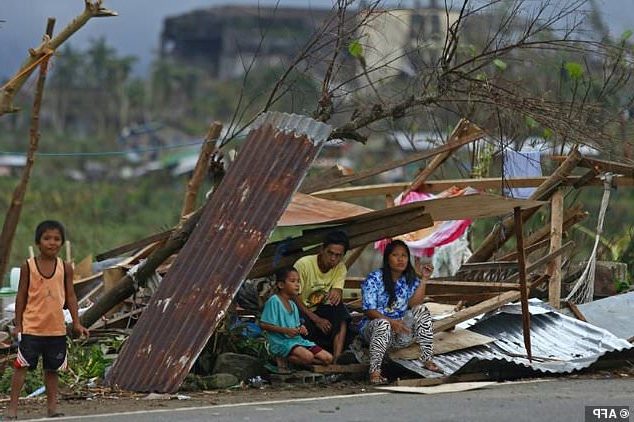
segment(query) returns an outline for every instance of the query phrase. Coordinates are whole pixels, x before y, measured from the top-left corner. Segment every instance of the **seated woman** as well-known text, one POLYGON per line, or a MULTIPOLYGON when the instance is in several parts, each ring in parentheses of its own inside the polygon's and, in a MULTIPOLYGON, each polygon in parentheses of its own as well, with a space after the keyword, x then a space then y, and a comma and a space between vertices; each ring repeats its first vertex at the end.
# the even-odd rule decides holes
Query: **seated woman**
POLYGON ((331 354, 314 343, 302 337, 308 334, 306 327, 300 323, 298 308, 293 300, 298 294, 300 288, 299 275, 296 269, 289 267, 279 270, 276 274, 277 294, 271 296, 265 305, 260 321, 260 326, 266 333, 269 351, 276 359, 280 373, 286 373, 290 372, 286 366, 286 358, 291 363, 301 365, 322 364, 327 365, 332 363, 333 358, 331 354))
MULTIPOLYGON (((406 347, 415 342, 419 345, 421 358, 425 363, 426 368, 433 371, 440 371, 432 361, 433 353, 432 345, 433 341, 432 322, 431 314, 423 303, 425 292, 424 283, 418 278, 411 262, 409 249, 403 241, 395 240, 390 243, 384 251, 382 268, 371 272, 361 286, 362 296, 362 304, 365 316, 360 325, 361 337, 369 344, 370 360, 370 384, 382 384, 388 382, 381 374, 382 361, 388 349, 397 349, 406 347)), ((423 269, 423 279, 428 280, 433 268, 427 264, 423 269)))

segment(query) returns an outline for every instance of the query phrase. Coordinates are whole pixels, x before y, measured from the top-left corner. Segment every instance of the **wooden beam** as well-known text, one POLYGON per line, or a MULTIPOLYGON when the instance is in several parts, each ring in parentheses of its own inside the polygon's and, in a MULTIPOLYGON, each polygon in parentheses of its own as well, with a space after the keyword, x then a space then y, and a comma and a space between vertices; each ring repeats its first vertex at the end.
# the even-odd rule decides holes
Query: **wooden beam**
MULTIPOLYGON (((591 169, 598 168, 604 172, 608 172, 626 175, 624 176, 634 177, 634 165, 630 165, 622 163, 587 157, 584 157, 579 166, 582 167, 591 169)), ((551 159, 557 162, 561 162, 565 161, 566 156, 552 156, 551 159)))
MULTIPOLYGON (((473 262, 486 261, 512 236, 514 229, 515 221, 513 217, 508 217, 500 224, 493 229, 469 259, 467 262, 473 262)), ((529 198, 531 200, 548 200, 561 184, 562 179, 570 174, 575 168, 577 164, 581 159, 581 155, 577 149, 573 149, 569 155, 567 160, 559 166, 555 172, 541 185, 537 188, 529 198)), ((522 220, 525 221, 538 211, 536 208, 522 211, 522 220)))
MULTIPOLYGON (((367 170, 361 171, 355 174, 335 179, 322 179, 318 182, 310 185, 305 186, 302 190, 306 193, 310 193, 339 186, 356 181, 365 179, 402 166, 433 157, 444 152, 453 150, 459 146, 457 143, 450 145, 444 145, 427 151, 411 154, 404 159, 392 161, 386 163, 367 170)), ((474 140, 469 137, 462 138, 460 141, 461 145, 465 145, 482 136, 479 133, 472 136, 477 136, 474 140)))
MULTIPOLYGON (((555 192, 551 199, 551 219, 550 230, 551 234, 550 253, 561 248, 563 232, 564 198, 562 190, 560 189, 555 192)), ((550 276, 549 285, 549 303, 556 309, 560 309, 561 289, 561 275, 562 277, 561 268, 562 259, 560 255, 552 261, 548 266, 547 272, 550 276)))
MULTIPOLYGON (((406 219, 395 224, 385 224, 387 219, 381 219, 359 223, 350 223, 333 227, 330 229, 337 228, 345 231, 349 234, 350 248, 356 248, 365 244, 388 237, 391 237, 432 226, 433 222, 429 214, 422 214, 410 219, 406 219), (357 233, 351 236, 350 233, 357 233)), ((304 256, 317 253, 319 247, 314 247, 307 250, 298 250, 282 257, 279 260, 275 255, 271 256, 259 257, 248 276, 250 278, 262 277, 272 273, 277 268, 292 264, 298 259, 304 256)), ((292 240, 297 242, 298 238, 292 240)), ((385 210, 375 212, 380 213, 385 210)))
POLYGON ((522 313, 523 336, 525 348, 526 349, 529 361, 532 362, 532 354, 530 334, 530 314, 528 304, 528 293, 526 277, 526 263, 524 247, 523 227, 522 220, 522 212, 520 207, 516 207, 514 210, 515 230, 517 250, 518 254, 518 261, 520 292, 520 298, 522 313))
POLYGON ((325 374, 337 374, 341 373, 356 374, 367 373, 370 365, 364 364, 347 364, 343 365, 335 364, 329 365, 311 365, 310 367, 312 372, 316 373, 325 374))
POLYGON ((487 373, 475 373, 471 374, 455 375, 431 378, 422 378, 399 380, 395 381, 397 386, 424 387, 440 385, 450 383, 479 381, 490 380, 491 378, 487 373))
POLYGON ((211 156, 217 151, 216 145, 216 141, 220 136, 223 126, 220 122, 214 122, 210 126, 206 135, 192 175, 187 184, 181 215, 181 219, 194 211, 198 192, 208 170, 211 156))
MULTIPOLYGON (((453 328, 460 323, 468 320, 480 314, 494 310, 508 303, 516 301, 520 299, 520 291, 510 291, 501 294, 491 299, 482 302, 457 312, 450 316, 433 322, 433 331, 436 332, 445 331, 453 328)), ((531 288, 544 282, 548 277, 547 275, 543 275, 531 284, 531 288)))
MULTIPOLYGON (((528 236, 525 242, 527 246, 525 249, 527 254, 534 252, 542 247, 542 242, 546 242, 546 246, 548 246, 550 242, 550 226, 544 225, 528 236)), ((564 211, 564 220, 562 229, 562 233, 566 232, 569 228, 588 217, 588 213, 582 209, 581 205, 577 205, 564 211)), ((513 252, 495 259, 502 261, 517 259, 517 252, 513 252)))
POLYGON ((417 191, 422 186, 432 173, 446 161, 452 154, 456 150, 464 145, 463 139, 468 139, 472 142, 483 137, 485 133, 482 129, 467 120, 463 118, 459 122, 454 129, 447 140, 446 145, 455 145, 455 147, 447 151, 440 153, 434 157, 431 161, 416 177, 409 187, 403 193, 403 198, 412 191, 417 191))
POLYGON ((511 290, 518 290, 520 286, 516 283, 485 282, 475 281, 437 281, 432 279, 427 281, 427 295, 474 293, 499 293, 511 290))
MULTIPOLYGON (((526 273, 530 274, 530 273, 543 266, 549 264, 553 260, 567 251, 573 247, 575 243, 574 241, 570 241, 565 244, 559 249, 537 260, 526 268, 526 273)), ((518 281, 519 277, 519 273, 513 275, 502 281, 502 282, 506 283, 510 283, 518 281)))
POLYGON ((584 322, 587 322, 587 320, 583 314, 579 309, 576 304, 570 301, 566 301, 565 303, 578 320, 580 320, 584 322))
POLYGON ((150 244, 168 239, 171 235, 175 229, 171 229, 161 233, 155 234, 139 240, 129 243, 99 254, 95 256, 96 261, 102 261, 111 258, 117 257, 122 255, 128 252, 142 248, 150 244))
MULTIPOLYGON (((478 179, 463 179, 429 180, 421 187, 421 191, 432 193, 440 193, 454 186, 460 188, 471 187, 482 190, 501 190, 505 188, 524 188, 537 187, 544 183, 548 178, 547 176, 539 177, 510 179, 497 177, 478 179)), ((317 191, 311 194, 316 197, 335 200, 348 200, 354 198, 377 196, 383 196, 387 194, 398 194, 409 186, 409 182, 398 182, 392 183, 334 188, 317 191)), ((634 177, 619 177, 613 179, 617 187, 634 187, 634 177)), ((561 186, 575 186, 585 176, 568 176, 561 179, 561 186)), ((596 177, 583 186, 603 186, 602 180, 596 177)))

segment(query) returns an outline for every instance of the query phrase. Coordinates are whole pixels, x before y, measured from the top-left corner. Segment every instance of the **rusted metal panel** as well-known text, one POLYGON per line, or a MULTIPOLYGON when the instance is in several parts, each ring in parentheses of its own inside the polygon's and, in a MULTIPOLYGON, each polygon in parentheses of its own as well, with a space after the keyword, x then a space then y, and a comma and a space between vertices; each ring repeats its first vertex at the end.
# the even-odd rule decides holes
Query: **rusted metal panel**
POLYGON ((225 314, 226 310, 308 169, 331 130, 329 126, 305 117, 278 113, 267 113, 256 122, 237 158, 204 210, 200 221, 151 300, 114 365, 108 380, 111 385, 135 391, 175 392, 225 314))

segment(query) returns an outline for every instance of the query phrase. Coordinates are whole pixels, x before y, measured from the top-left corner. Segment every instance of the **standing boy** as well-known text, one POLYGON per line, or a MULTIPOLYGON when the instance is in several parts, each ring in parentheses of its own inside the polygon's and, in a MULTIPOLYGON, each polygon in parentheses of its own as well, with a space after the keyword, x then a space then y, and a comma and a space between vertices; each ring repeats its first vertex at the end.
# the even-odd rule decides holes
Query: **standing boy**
POLYGON ((48 417, 60 417, 64 414, 57 412, 58 370, 66 369, 66 328, 63 311, 65 306, 69 309, 73 322, 73 331, 78 335, 89 335, 88 330, 79 323, 78 306, 73 286, 73 271, 71 266, 57 256, 65 240, 64 227, 58 221, 48 220, 38 224, 35 233, 35 241, 40 253, 37 257, 29 259, 22 265, 15 309, 15 333, 19 342, 18 354, 14 364, 15 370, 11 385, 11 396, 6 419, 16 419, 18 401, 25 379, 27 369, 34 370, 37 366, 40 355, 42 356, 48 409, 47 413, 48 417))
POLYGON ((300 276, 301 290, 300 294, 295 300, 303 316, 308 333, 307 338, 333 354, 335 362, 342 352, 345 345, 348 323, 351 318, 342 300, 343 289, 347 271, 346 267, 342 260, 349 247, 349 239, 343 231, 332 231, 327 234, 318 255, 310 255, 299 259, 294 265, 300 276))

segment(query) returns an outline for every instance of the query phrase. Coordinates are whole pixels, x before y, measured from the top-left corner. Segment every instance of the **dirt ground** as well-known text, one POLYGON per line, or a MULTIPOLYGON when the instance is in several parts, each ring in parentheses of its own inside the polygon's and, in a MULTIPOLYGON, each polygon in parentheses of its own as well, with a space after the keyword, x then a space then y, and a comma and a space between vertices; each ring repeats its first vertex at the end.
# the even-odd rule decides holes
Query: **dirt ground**
MULTIPOLYGON (((125 392, 120 392, 104 389, 90 389, 80 394, 60 396, 59 410, 68 416, 72 416, 169 408, 189 407, 290 399, 337 395, 349 395, 372 391, 371 387, 364 383, 352 381, 340 381, 330 384, 286 384, 266 385, 260 388, 248 387, 240 387, 224 390, 217 390, 197 392, 180 392, 169 397, 162 395, 153 399, 149 399, 148 394, 140 394, 125 392), (176 395, 182 395, 189 398, 179 400, 176 395)), ((27 399, 21 399, 19 407, 19 419, 40 418, 46 416, 46 402, 45 395, 37 398, 27 399)), ((0 408, 3 415, 6 411, 8 396, 1 396, 0 408)))
MULTIPOLYGON (((266 385, 260 388, 248 387, 237 387, 232 389, 195 392, 183 392, 177 393, 188 397, 180 400, 174 394, 170 398, 165 395, 151 399, 145 394, 130 393, 100 388, 89 389, 79 394, 61 394, 59 408, 66 416, 73 416, 159 409, 217 405, 303 398, 338 395, 351 395, 370 392, 374 389, 365 382, 344 380, 325 384, 282 384, 266 385)), ((38 398, 22 399, 19 408, 19 419, 40 418, 46 415, 46 401, 44 396, 38 398)), ((562 379, 630 378, 634 376, 634 366, 628 366, 608 371, 599 371, 562 377, 562 379)), ((0 408, 4 415, 9 397, 3 396, 0 400, 0 408)))

